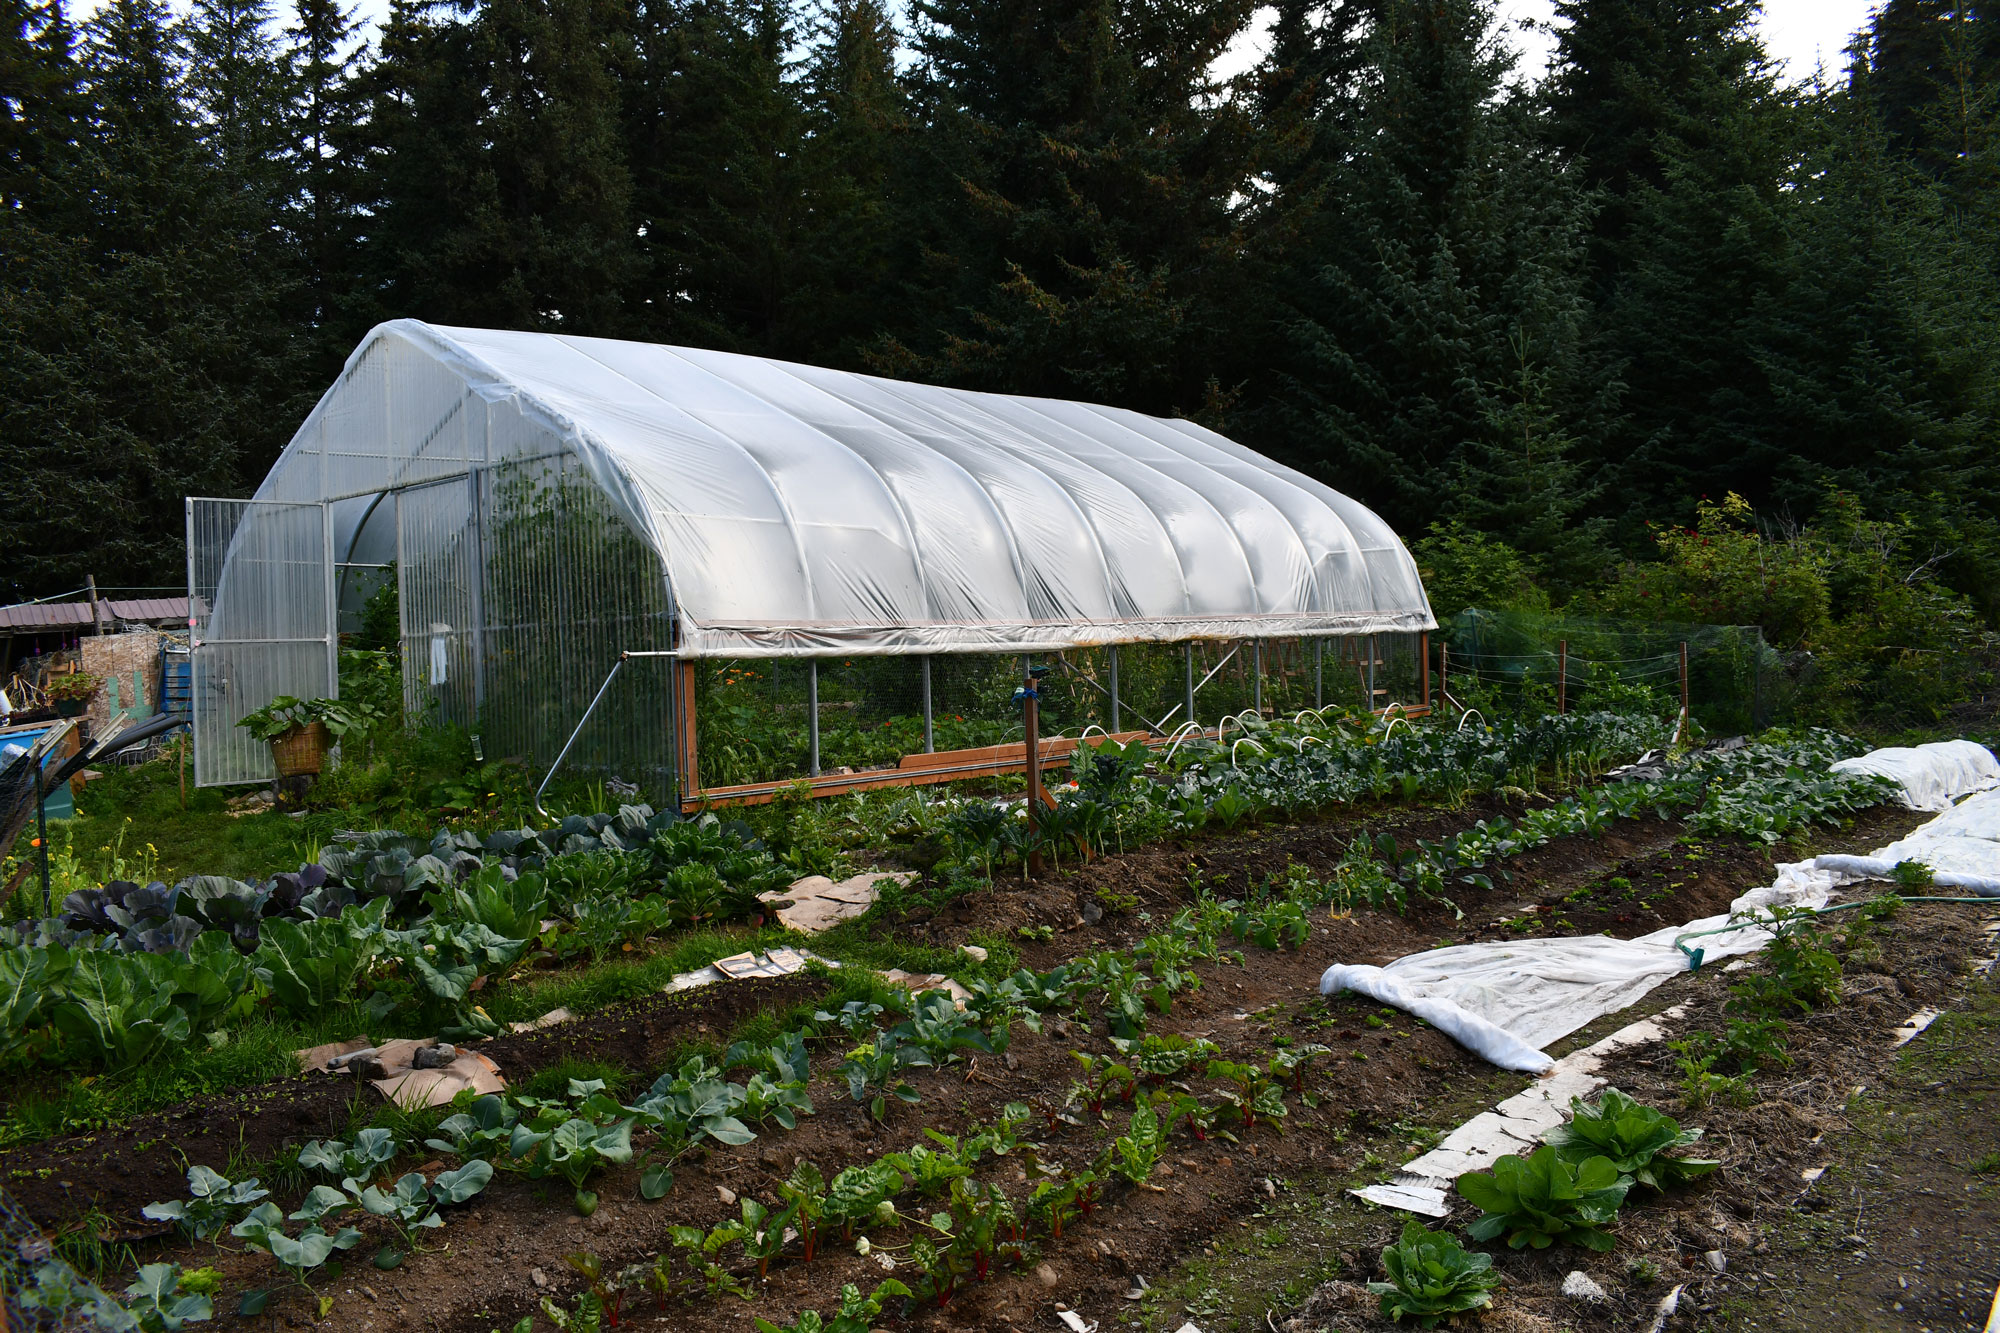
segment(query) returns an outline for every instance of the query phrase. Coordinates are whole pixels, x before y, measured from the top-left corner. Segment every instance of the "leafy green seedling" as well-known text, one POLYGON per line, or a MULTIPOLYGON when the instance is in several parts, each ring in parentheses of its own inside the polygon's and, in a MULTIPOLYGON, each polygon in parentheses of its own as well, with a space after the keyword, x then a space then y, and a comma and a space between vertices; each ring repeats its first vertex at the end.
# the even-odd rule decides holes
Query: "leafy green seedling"
POLYGON ((1471 1172, 1457 1178, 1457 1192, 1486 1213, 1466 1231, 1473 1240, 1486 1241, 1505 1234, 1511 1248, 1546 1248, 1557 1239, 1568 1239, 1600 1253, 1614 1247, 1615 1240, 1603 1227, 1614 1219, 1631 1184, 1608 1158, 1594 1155, 1575 1165, 1562 1160, 1554 1147, 1544 1145, 1527 1158, 1512 1156, 1499 1159, 1491 1172, 1471 1172))
POLYGON ((1719 1160, 1666 1157, 1668 1150, 1689 1146, 1702 1138, 1701 1129, 1682 1130, 1677 1121, 1613 1088, 1607 1088, 1595 1105, 1573 1097, 1571 1122, 1552 1128, 1543 1138, 1564 1161, 1574 1164, 1598 1156, 1608 1159, 1622 1176, 1660 1192, 1717 1169, 1719 1160))
POLYGON ((268 1197, 269 1191, 262 1189, 255 1177, 232 1183, 208 1167, 198 1165, 190 1168, 187 1174, 190 1198, 148 1204, 141 1211, 146 1218, 172 1222, 193 1239, 211 1240, 243 1215, 251 1206, 268 1197))
POLYGON ((1492 1271, 1492 1259, 1488 1254, 1467 1252, 1449 1233, 1433 1232, 1412 1218, 1405 1225, 1399 1241, 1382 1251, 1382 1263, 1391 1281, 1368 1283, 1368 1290, 1380 1298, 1380 1314, 1396 1323, 1409 1314, 1422 1328, 1431 1329, 1450 1316, 1490 1306, 1492 1290, 1504 1280, 1492 1271))

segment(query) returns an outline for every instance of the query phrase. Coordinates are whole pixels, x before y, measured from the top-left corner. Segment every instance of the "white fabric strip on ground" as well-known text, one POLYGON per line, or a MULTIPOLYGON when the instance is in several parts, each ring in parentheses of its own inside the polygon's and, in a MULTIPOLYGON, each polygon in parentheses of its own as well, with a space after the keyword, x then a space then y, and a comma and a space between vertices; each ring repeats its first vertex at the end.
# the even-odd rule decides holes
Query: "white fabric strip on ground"
POLYGON ((1771 938, 1767 931, 1747 924, 1728 929, 1735 914, 1777 906, 1824 907, 1837 884, 1888 872, 1898 861, 1920 861, 1943 873, 1938 884, 1977 892, 1985 882, 2000 890, 2000 790, 1992 789, 1993 756, 1970 742, 1953 742, 1900 751, 1877 751, 1844 765, 1898 756, 1882 764, 1911 774, 1904 791, 1976 793, 1869 859, 1829 856, 1780 866, 1777 882, 1737 897, 1728 912, 1626 941, 1602 935, 1455 946, 1407 956, 1382 967, 1336 964, 1322 974, 1322 994, 1353 990, 1419 1016, 1497 1066, 1540 1074, 1556 1064, 1542 1049, 1603 1015, 1629 1007, 1665 980, 1689 968, 1691 959, 1676 944, 1684 939, 1708 961, 1759 951, 1771 938), (1986 755, 1983 763, 1969 759, 1962 746, 1986 755))

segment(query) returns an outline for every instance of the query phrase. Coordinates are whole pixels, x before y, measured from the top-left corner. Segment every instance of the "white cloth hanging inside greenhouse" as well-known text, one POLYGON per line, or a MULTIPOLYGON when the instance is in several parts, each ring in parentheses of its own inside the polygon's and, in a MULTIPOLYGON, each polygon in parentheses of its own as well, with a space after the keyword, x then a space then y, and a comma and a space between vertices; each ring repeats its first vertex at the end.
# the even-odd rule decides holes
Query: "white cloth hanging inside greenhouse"
POLYGON ((292 443, 258 499, 336 502, 346 552, 373 508, 365 496, 547 449, 572 454, 664 566, 684 657, 1045 650, 1126 642, 1418 631, 1435 625, 1414 561, 1388 524, 1356 501, 1194 423, 1079 403, 941 388, 728 353, 561 335, 447 328, 402 319, 373 329, 292 443))

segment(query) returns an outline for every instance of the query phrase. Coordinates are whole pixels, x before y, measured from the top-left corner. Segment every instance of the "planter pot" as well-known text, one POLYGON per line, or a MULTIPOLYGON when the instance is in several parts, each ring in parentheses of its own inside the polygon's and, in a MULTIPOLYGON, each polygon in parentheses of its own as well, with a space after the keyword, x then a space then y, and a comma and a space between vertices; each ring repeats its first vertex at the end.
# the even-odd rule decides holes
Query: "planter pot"
POLYGON ((70 718, 82 716, 87 710, 90 700, 86 698, 66 698, 53 701, 57 717, 70 718))
POLYGON ((324 723, 314 722, 303 727, 296 727, 270 742, 279 778, 319 775, 332 739, 324 723))

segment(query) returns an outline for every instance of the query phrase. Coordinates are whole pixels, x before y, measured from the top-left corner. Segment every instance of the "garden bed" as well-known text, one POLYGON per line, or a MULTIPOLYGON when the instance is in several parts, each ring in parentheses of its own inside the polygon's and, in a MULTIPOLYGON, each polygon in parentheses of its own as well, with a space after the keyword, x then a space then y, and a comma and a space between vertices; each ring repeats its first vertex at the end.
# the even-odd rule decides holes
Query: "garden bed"
MULTIPOLYGON (((1346 1251, 1355 1270, 1372 1264, 1388 1219, 1340 1199, 1340 1186, 1375 1178, 1429 1128, 1445 1129, 1526 1082, 1481 1063, 1429 1028, 1352 996, 1322 1002, 1312 989, 1329 962, 1380 962, 1451 939, 1607 930, 1632 935, 1710 912, 1771 875, 1766 847, 1730 836, 1683 845, 1679 823, 1649 817, 1618 822, 1600 837, 1566 836, 1511 859, 1507 884, 1461 894, 1462 921, 1440 903, 1421 903, 1409 917, 1371 910, 1313 917, 1303 949, 1244 948, 1244 963, 1201 963, 1202 987, 1180 993, 1147 1030, 1214 1040, 1223 1059, 1264 1061, 1280 1040, 1333 1048, 1308 1085, 1318 1105, 1291 1100, 1283 1135, 1261 1125, 1230 1141, 1175 1135, 1146 1189, 1121 1185, 1031 1267, 962 1286, 947 1306, 916 1310, 912 1327, 997 1327, 1043 1323, 1056 1302, 1103 1320, 1143 1306, 1177 1327, 1163 1297, 1127 1304, 1125 1294, 1140 1275, 1169 1292, 1178 1266, 1225 1254, 1255 1224, 1306 1198, 1348 1219, 1340 1238, 1300 1240, 1316 1280, 1346 1251)), ((605 1202, 588 1221, 572 1214, 563 1186, 503 1174, 437 1238, 438 1250, 381 1273, 356 1260, 341 1277, 319 1283, 340 1326, 485 1331, 510 1325, 547 1295, 567 1302, 580 1284, 563 1257, 587 1249, 609 1270, 659 1254, 673 1225, 709 1227, 736 1211, 722 1193, 776 1201, 775 1189, 801 1159, 834 1170, 922 1142, 926 1127, 956 1135, 1018 1101, 1054 1113, 1081 1069, 1073 1053, 1113 1056, 1105 1031, 1051 1017, 1040 1035, 1018 1027, 1008 1051, 909 1076, 922 1101, 875 1125, 830 1074, 841 1044, 837 1033, 815 1050, 811 1096, 820 1113, 740 1147, 698 1149, 677 1166, 673 1192, 656 1204, 638 1199, 639 1166, 611 1168, 593 1186, 605 1202)), ((1323 822, 1248 830, 1190 845, 1163 844, 964 896, 942 907, 879 911, 853 930, 904 944, 952 946, 998 935, 1017 939, 1026 964, 1042 970, 1095 950, 1128 946, 1191 898, 1190 869, 1217 894, 1240 894, 1293 865, 1327 874, 1361 831, 1431 839, 1520 808, 1481 797, 1454 811, 1366 807, 1323 822)), ((106 1130, 0 1154, 9 1190, 45 1225, 76 1227, 94 1209, 98 1235, 133 1236, 141 1204, 180 1195, 181 1156, 232 1175, 258 1173, 304 1140, 341 1131, 375 1112, 348 1083, 288 1080, 106 1130)), ((718 1043, 752 1014, 782 1012, 826 989, 822 980, 730 984, 622 1005, 547 1031, 495 1040, 488 1048, 517 1085, 568 1060, 630 1071, 633 1097, 677 1050, 718 1043)), ((830 1244, 809 1267, 793 1253, 774 1264, 751 1306, 729 1296, 655 1308, 650 1295, 630 1294, 634 1314, 689 1329, 746 1329, 750 1312, 785 1323, 798 1308, 831 1309, 843 1281, 867 1288, 888 1273, 844 1244, 830 1244)), ((1125 1122, 1126 1107, 1035 1125, 1044 1161, 1081 1168, 1125 1122)), ((220 1267, 226 1293, 272 1281, 267 1257, 161 1240, 138 1242, 138 1255, 220 1267)), ((1848 832, 1820 839, 1816 850, 1866 850, 1921 822, 1921 816, 1887 808, 1865 813, 1848 832)), ((1909 985, 1935 991, 1930 972, 1961 943, 1947 913, 1935 939, 1907 931, 1927 952, 1909 985)), ((983 1166, 978 1178, 1024 1193, 1025 1173, 1005 1156, 983 1166)), ((1844 1029, 1866 1006, 1827 1016, 1860 1060, 1868 1043, 1844 1029)), ((1751 1189, 1761 1170, 1750 1160, 1732 1164, 1727 1190, 1751 1189)), ((875 1233, 883 1247, 908 1245, 908 1229, 875 1233)), ((1534 1298, 1540 1268, 1519 1273, 1523 1295, 1534 1298)), ((287 1208, 305 1188, 295 1175, 280 1192, 287 1208)), ((1280 1307, 1289 1272, 1261 1295, 1280 1307)), ((905 1199, 905 1212, 923 1213, 943 1202, 905 1199)), ((282 1296, 271 1308, 309 1314, 306 1305, 282 1296)), ((1628 1090, 1673 1098, 1635 1077, 1628 1090)), ((1671 988, 1699 992, 1708 978, 1687 978, 1671 988)), ((420 1148, 399 1169, 433 1164, 420 1148)))

